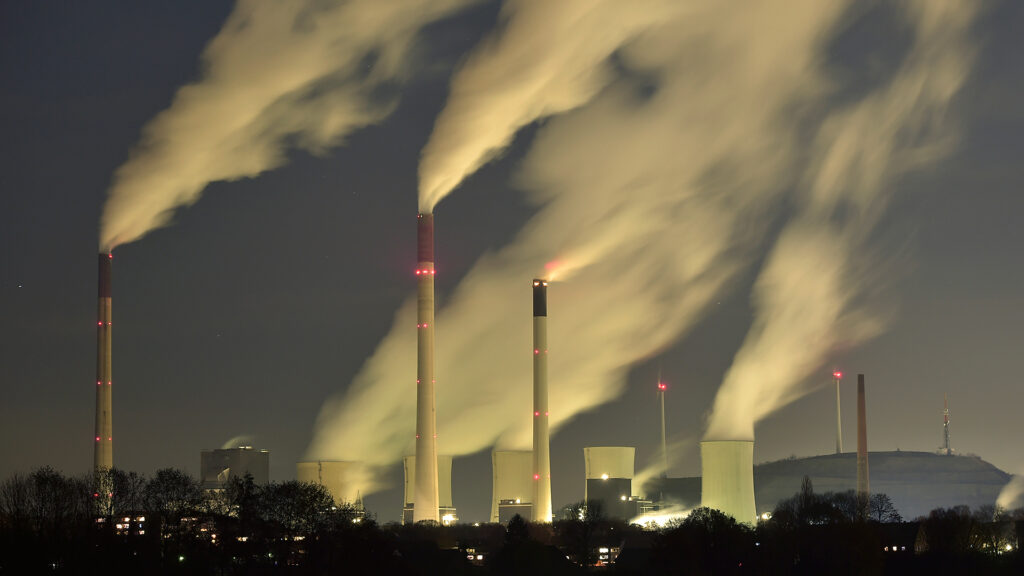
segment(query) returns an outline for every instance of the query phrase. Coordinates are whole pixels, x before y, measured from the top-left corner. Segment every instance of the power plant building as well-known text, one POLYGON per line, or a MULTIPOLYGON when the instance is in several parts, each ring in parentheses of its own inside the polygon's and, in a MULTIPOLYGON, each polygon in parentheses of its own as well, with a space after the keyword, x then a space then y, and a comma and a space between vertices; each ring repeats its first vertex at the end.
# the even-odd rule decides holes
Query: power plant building
POLYGON ((534 490, 532 475, 533 460, 531 451, 492 451, 493 481, 490 522, 506 524, 517 514, 526 520, 532 518, 532 498, 534 490))
POLYGON ((243 446, 234 448, 224 449, 202 450, 200 456, 201 485, 205 489, 222 489, 232 478, 243 478, 247 474, 251 475, 255 483, 261 485, 269 484, 269 450, 261 449, 254 449, 250 446, 243 446))
POLYGON ((716 509, 735 518, 739 523, 754 524, 757 516, 755 502, 753 467, 753 441, 725 440, 727 441, 701 441, 702 476, 701 481, 701 506, 716 509))
MULTIPOLYGON (((441 525, 449 525, 455 523, 458 519, 456 510, 453 504, 452 493, 452 467, 453 457, 449 455, 437 455, 436 459, 437 467, 438 507, 441 525)), ((409 524, 419 521, 415 519, 415 498, 417 494, 416 487, 416 456, 406 456, 403 461, 404 467, 404 489, 403 524, 409 524)))
POLYGON ((326 488, 337 506, 348 504, 361 507, 361 495, 358 488, 360 479, 363 472, 360 462, 320 460, 298 462, 296 468, 296 477, 299 482, 304 482, 318 484, 326 488))
POLYGON ((604 516, 611 518, 629 520, 638 515, 640 500, 632 495, 632 481, 634 476, 635 456, 636 447, 584 447, 586 485, 585 483, 585 501, 590 502, 599 502, 604 516))

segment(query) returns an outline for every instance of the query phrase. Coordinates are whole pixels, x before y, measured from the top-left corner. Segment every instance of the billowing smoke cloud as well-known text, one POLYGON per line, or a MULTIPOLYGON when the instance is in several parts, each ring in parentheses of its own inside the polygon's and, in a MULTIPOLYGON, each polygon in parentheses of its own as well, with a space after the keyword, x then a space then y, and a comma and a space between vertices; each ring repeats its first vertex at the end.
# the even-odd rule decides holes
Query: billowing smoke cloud
POLYGON ((882 276, 870 273, 870 236, 892 195, 893 176, 939 159, 949 151, 953 132, 948 121, 947 109, 968 75, 972 56, 968 35, 976 6, 969 2, 931 2, 923 0, 906 4, 906 20, 912 28, 912 44, 902 63, 888 82, 853 103, 830 112, 822 123, 813 142, 814 153, 797 201, 798 214, 777 239, 754 288, 756 319, 717 395, 705 437, 716 439, 753 439, 755 423, 812 389, 803 385, 839 344, 854 345, 880 332, 887 318, 871 308, 871 296, 882 276))
MULTIPOLYGON (((843 10, 838 3, 810 1, 788 5, 785 11, 755 3, 741 12, 713 3, 702 4, 681 15, 668 11, 646 28, 624 36, 615 51, 616 78, 577 109, 549 120, 539 132, 523 166, 521 181, 541 209, 508 247, 483 257, 438 312, 436 326, 438 452, 460 456, 489 447, 526 448, 530 443, 531 369, 530 282, 550 261, 557 261, 549 294, 550 390, 551 419, 554 430, 579 414, 620 395, 630 366, 664 348, 685 333, 729 286, 737 271, 749 266, 784 195, 798 183, 803 154, 800 144, 800 112, 813 109, 826 85, 820 66, 823 45, 843 10)), ((415 312, 412 300, 397 313, 395 325, 345 393, 327 403, 320 416, 309 457, 365 461, 372 466, 391 465, 413 449, 415 412, 415 312)), ((576 34, 605 38, 601 25, 620 29, 615 18, 594 18, 564 28, 568 46, 576 34)), ((579 69, 577 59, 553 57, 566 68, 544 74, 591 77, 597 73, 579 69)), ((485 56, 498 54, 492 41, 471 62, 486 69, 485 56)), ((510 109, 509 130, 529 114, 510 109)), ((559 17, 561 3, 550 2, 549 17, 559 17)), ((608 69, 607 60, 593 60, 593 66, 608 69)), ((602 6, 613 15, 619 10, 613 3, 602 6)), ((437 246, 443 271, 444 246, 437 246)), ((518 25, 507 21, 506 32, 518 25)))
POLYGON ((350 0, 345 2, 253 0, 239 0, 221 31, 203 51, 203 73, 197 82, 180 88, 170 107, 151 120, 128 161, 117 170, 101 222, 100 245, 104 251, 137 239, 170 221, 176 208, 196 203, 207 184, 255 176, 284 163, 289 145, 317 152, 338 143, 351 131, 382 119, 392 109, 392 101, 381 96, 380 89, 401 78, 408 65, 409 50, 420 28, 474 0, 350 0))
POLYGON ((666 0, 640 0, 629 2, 613 0, 507 0, 502 8, 501 21, 502 31, 479 47, 463 66, 453 81, 449 99, 424 150, 420 170, 420 211, 428 212, 465 178, 508 146, 519 129, 539 119, 581 106, 595 96, 614 76, 609 57, 628 40, 679 12, 682 3, 666 0))
POLYGON ((996 502, 997 507, 1006 510, 1013 510, 1024 507, 1024 467, 1022 467, 1017 474, 1013 476, 1006 486, 1001 490, 996 502))

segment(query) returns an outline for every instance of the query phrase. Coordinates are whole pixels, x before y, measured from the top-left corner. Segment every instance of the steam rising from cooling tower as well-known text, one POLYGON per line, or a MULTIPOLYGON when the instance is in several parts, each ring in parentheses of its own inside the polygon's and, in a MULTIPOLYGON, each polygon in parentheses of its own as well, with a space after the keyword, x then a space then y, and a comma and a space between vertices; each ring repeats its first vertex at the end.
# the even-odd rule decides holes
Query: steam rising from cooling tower
POLYGON ((149 122, 128 161, 117 170, 102 217, 100 245, 106 252, 168 223, 177 208, 195 203, 208 183, 252 177, 284 164, 289 144, 317 153, 339 143, 352 131, 385 118, 394 102, 381 96, 379 88, 398 81, 408 73, 410 50, 421 27, 449 14, 474 0, 350 0, 346 2, 239 0, 219 33, 203 50, 201 79, 178 90, 170 106, 149 122))
POLYGON ((892 182, 902 173, 939 159, 949 152, 953 138, 947 109, 968 75, 973 52, 969 42, 970 26, 977 6, 969 2, 936 3, 920 0, 905 5, 907 24, 913 29, 910 48, 891 78, 859 100, 829 111, 817 127, 811 158, 797 197, 798 214, 782 231, 766 261, 754 288, 755 321, 732 365, 715 400, 706 438, 753 438, 754 423, 809 391, 804 382, 837 347, 854 345, 879 333, 887 319, 871 304, 881 287, 883 275, 873 272, 871 234, 890 200, 892 182))
MULTIPOLYGON (((772 247, 753 293, 758 317, 722 386, 707 439, 751 439, 754 422, 802 394, 798 386, 839 342, 854 343, 879 331, 881 319, 866 308, 869 234, 885 206, 882 190, 895 174, 938 157, 948 149, 947 105, 962 83, 970 55, 967 33, 972 4, 917 2, 905 9, 912 34, 909 51, 892 77, 840 101, 834 97, 827 57, 830 42, 856 14, 841 3, 807 1, 785 10, 755 3, 738 19, 734 10, 713 3, 688 6, 683 16, 672 1, 645 26, 626 16, 632 31, 622 34, 615 3, 591 3, 602 17, 572 18, 561 2, 514 2, 505 10, 501 36, 484 42, 453 81, 452 98, 437 125, 421 168, 421 201, 437 202, 431 191, 447 189, 463 177, 462 170, 430 169, 431 162, 462 148, 443 136, 461 132, 467 142, 483 131, 491 144, 470 146, 486 159, 523 124, 571 106, 537 112, 535 91, 490 90, 476 79, 489 70, 498 87, 508 78, 602 78, 569 112, 547 119, 533 140, 518 179, 538 211, 509 245, 480 259, 438 311, 436 370, 454 376, 437 392, 438 420, 445 423, 438 449, 456 456, 488 448, 527 449, 531 430, 521 415, 530 409, 529 389, 512 384, 530 380, 529 370, 513 352, 529 345, 528 296, 515 288, 524 276, 535 276, 551 261, 564 303, 548 337, 564 344, 550 361, 552 432, 580 413, 619 396, 630 367, 682 337, 770 242, 770 217, 797 208, 772 247), (590 70, 572 50, 583 37, 620 37, 612 62, 595 56, 590 70), (501 110, 503 131, 478 130, 473 110, 501 110), (557 19, 539 29, 537 41, 514 41, 532 22, 557 19), (545 41, 549 30, 568 30, 561 42, 545 41), (806 154, 805 134, 814 134, 812 154, 806 154)), ((415 323, 416 307, 411 300, 397 312, 393 327, 344 394, 324 405, 309 455, 360 460, 376 466, 395 464, 409 449, 416 404, 404 389, 417 347, 407 327, 415 323)))
POLYGON ((1024 507, 1024 467, 1022 467, 1001 490, 996 502, 997 506, 1005 510, 1013 510, 1020 507, 1024 507))

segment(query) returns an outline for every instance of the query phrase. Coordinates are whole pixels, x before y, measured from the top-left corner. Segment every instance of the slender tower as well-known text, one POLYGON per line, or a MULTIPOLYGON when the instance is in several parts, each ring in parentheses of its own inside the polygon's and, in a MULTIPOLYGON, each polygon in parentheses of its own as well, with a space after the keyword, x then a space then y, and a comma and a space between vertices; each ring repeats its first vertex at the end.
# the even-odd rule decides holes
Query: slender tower
POLYGON ((534 483, 533 522, 551 523, 552 518, 549 430, 547 317, 547 300, 546 296, 548 281, 541 279, 533 279, 533 396, 534 402, 533 425, 533 477, 534 483))
POLYGON ((943 431, 943 452, 947 455, 951 455, 952 451, 950 445, 949 420, 948 397, 944 393, 944 408, 943 431))
POLYGON ((112 447, 112 361, 111 349, 112 315, 111 310, 112 254, 100 253, 98 259, 97 355, 96 378, 96 403, 94 453, 94 473, 99 474, 113 468, 112 447))
POLYGON ((836 369, 832 374, 836 392, 836 415, 837 421, 836 454, 840 454, 843 452, 842 441, 841 411, 840 404, 840 381, 842 378, 842 373, 836 369))
POLYGON ((418 304, 417 323, 418 328, 416 449, 414 505, 413 522, 426 521, 440 522, 437 463, 434 376, 434 288, 433 213, 419 213, 418 218, 418 231, 417 300, 418 304))
POLYGON ((665 392, 668 386, 662 381, 659 372, 658 385, 658 390, 660 402, 661 420, 661 441, 662 467, 661 478, 667 478, 668 468, 667 448, 666 437, 665 404, 665 392))
POLYGON ((858 374, 858 405, 857 412, 858 416, 857 477, 857 491, 859 497, 866 498, 870 491, 869 480, 868 451, 867 442, 866 417, 865 383, 863 374, 858 374))

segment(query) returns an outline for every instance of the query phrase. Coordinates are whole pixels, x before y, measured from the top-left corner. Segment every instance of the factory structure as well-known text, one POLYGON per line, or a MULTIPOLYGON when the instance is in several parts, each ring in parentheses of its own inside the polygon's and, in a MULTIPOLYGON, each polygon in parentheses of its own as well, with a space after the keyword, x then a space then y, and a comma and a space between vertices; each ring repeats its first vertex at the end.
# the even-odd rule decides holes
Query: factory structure
MULTIPOLYGON (((452 492, 452 469, 453 457, 449 455, 437 455, 436 460, 438 496, 438 510, 441 525, 451 525, 458 521, 457 511, 453 505, 452 492)), ((403 458, 404 480, 404 499, 402 520, 403 524, 413 523, 415 518, 415 507, 417 456, 407 456, 403 458)))
POLYGON ((208 490, 214 490, 223 489, 230 480, 237 478, 243 478, 247 475, 251 476, 255 484, 262 485, 269 484, 269 450, 261 449, 255 449, 251 446, 237 446, 239 447, 207 450, 202 450, 200 454, 200 480, 202 488, 208 490))
MULTIPOLYGON (((976 457, 950 457, 948 401, 943 412, 943 446, 938 453, 868 452, 865 377, 857 375, 857 454, 843 452, 840 394, 841 371, 831 373, 836 392, 836 441, 834 454, 755 465, 753 438, 706 438, 700 443, 701 477, 669 478, 665 412, 665 383, 658 377, 661 424, 659 474, 641 486, 634 485, 636 448, 628 446, 584 446, 583 499, 587 506, 599 505, 604 517, 636 522, 664 507, 680 508, 711 507, 749 524, 798 491, 803 477, 810 477, 818 491, 854 490, 865 500, 874 489, 887 494, 908 518, 939 506, 992 504, 1011 476, 976 457), (869 454, 874 462, 875 480, 869 479, 869 454)), ((434 373, 435 303, 434 214, 417 214, 417 328, 415 450, 403 459, 402 523, 430 522, 446 525, 459 522, 452 486, 453 456, 438 455, 434 373)), ((536 277, 532 282, 532 317, 533 323, 532 450, 494 450, 491 454, 493 476, 489 522, 506 523, 516 515, 542 524, 554 521, 551 482, 549 385, 548 374, 548 280, 536 277)), ((111 496, 99 480, 112 468, 112 254, 99 254, 94 470, 97 480, 96 498, 111 496)), ((251 475, 257 484, 269 484, 269 451, 242 446, 200 452, 202 488, 217 490, 233 479, 251 475)), ((370 474, 362 462, 335 460, 306 460, 296 464, 296 479, 324 486, 337 504, 362 508, 361 490, 370 474)))
POLYGON ((532 500, 534 496, 533 465, 533 453, 529 451, 502 451, 494 450, 492 454, 492 464, 493 476, 490 521, 504 524, 517 514, 524 519, 533 517, 532 500))

